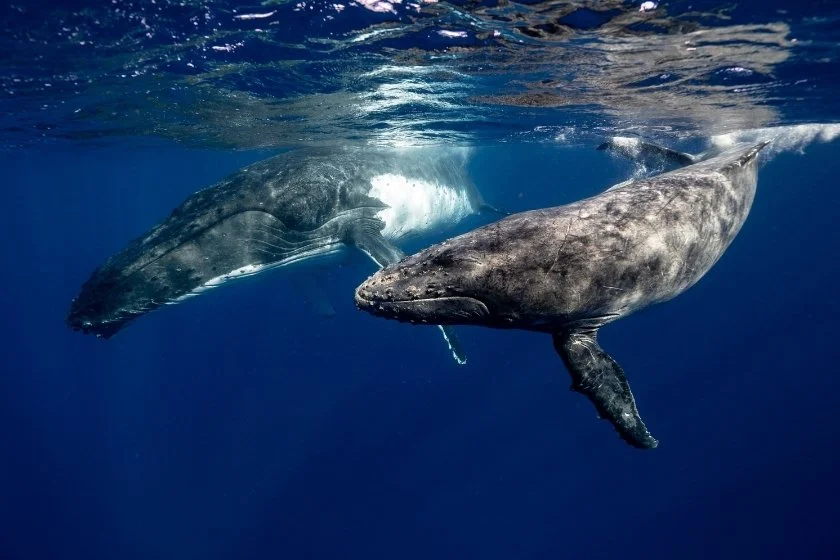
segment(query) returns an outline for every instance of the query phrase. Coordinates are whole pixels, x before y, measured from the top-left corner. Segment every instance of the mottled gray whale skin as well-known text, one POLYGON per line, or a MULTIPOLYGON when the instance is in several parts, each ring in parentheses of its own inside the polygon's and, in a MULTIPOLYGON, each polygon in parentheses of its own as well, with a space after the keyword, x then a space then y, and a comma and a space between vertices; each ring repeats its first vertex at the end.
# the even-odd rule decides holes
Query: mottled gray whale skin
POLYGON ((622 438, 637 448, 654 448, 658 443, 645 428, 622 369, 596 342, 599 327, 648 306, 672 299, 696 283, 721 257, 744 223, 754 198, 757 180, 757 154, 767 143, 734 148, 709 159, 649 179, 622 183, 596 196, 567 205, 519 213, 432 246, 378 272, 356 289, 356 306, 375 315, 407 322, 451 325, 464 324, 552 333, 554 344, 573 379, 573 389, 588 396, 603 418, 610 420, 622 438))
MULTIPOLYGON (((129 322, 165 304, 177 302, 232 279, 336 253, 346 246, 356 246, 381 266, 395 262, 404 255, 395 244, 407 237, 437 231, 487 207, 466 172, 467 151, 457 148, 395 151, 347 148, 338 150, 308 149, 286 153, 245 167, 217 184, 192 195, 165 220, 106 261, 83 285, 80 293, 73 301, 66 321, 71 328, 106 338, 111 337, 129 322)), ((457 344, 449 333, 448 342, 457 344)))

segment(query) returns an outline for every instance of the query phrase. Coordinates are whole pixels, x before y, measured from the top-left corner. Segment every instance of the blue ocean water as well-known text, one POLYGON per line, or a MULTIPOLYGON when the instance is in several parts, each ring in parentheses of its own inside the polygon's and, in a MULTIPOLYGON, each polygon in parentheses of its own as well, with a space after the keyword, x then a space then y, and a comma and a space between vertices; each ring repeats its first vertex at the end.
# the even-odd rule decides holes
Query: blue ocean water
MULTIPOLYGON (((278 2, 254 5, 160 2, 12 5, 3 21, 2 124, 2 297, 0 406, 0 559, 294 558, 835 558, 838 550, 838 345, 837 232, 838 113, 837 9, 834 3, 740 3, 728 13, 717 3, 662 2, 655 10, 670 10, 646 40, 703 46, 696 29, 733 48, 669 70, 687 79, 627 93, 602 76, 586 76, 594 58, 619 75, 630 62, 603 56, 613 38, 626 39, 653 22, 615 19, 637 17, 640 2, 500 3, 521 16, 487 13, 496 3, 436 3, 418 20, 399 2, 332 7, 278 2), (70 301, 93 270, 193 194, 250 163, 299 145, 422 143, 472 145, 469 173, 488 202, 513 212, 576 201, 646 170, 594 150, 600 137, 633 134, 690 150, 768 129, 785 132, 760 169, 757 197, 746 225, 718 264, 686 294, 605 327, 600 341, 624 367, 647 424, 661 442, 657 450, 641 452, 625 446, 584 397, 569 391, 569 377, 545 334, 459 327, 469 361, 464 367, 453 363, 434 328, 385 321, 355 310, 352 290, 376 268, 359 254, 319 271, 271 271, 150 314, 106 342, 70 331, 64 321, 70 301), (321 285, 337 313, 321 317, 301 298, 294 274, 321 285), (74 43, 93 41, 108 48, 81 54, 40 38, 67 27, 74 43), (141 85, 125 85, 116 67, 140 72, 141 85), (521 86, 526 73, 532 83, 550 80, 552 91, 521 86), (257 41, 273 20, 285 34, 257 41), (576 100, 573 106, 538 101, 561 95, 576 100), (202 46, 206 33, 217 46, 245 44, 225 51, 202 46), (236 59, 201 61, 200 49, 236 59), (546 23, 536 15, 571 7, 546 23), (341 40, 323 26, 342 21, 341 40), (463 41, 463 51, 439 45, 446 39, 463 41), (370 43, 369 33, 385 34, 387 44, 370 43), (154 22, 158 4, 172 12, 154 22), (163 32, 181 37, 171 50, 163 32), (752 61, 732 67, 731 57, 752 61)), ((404 247, 409 252, 494 219, 479 215, 404 247)))

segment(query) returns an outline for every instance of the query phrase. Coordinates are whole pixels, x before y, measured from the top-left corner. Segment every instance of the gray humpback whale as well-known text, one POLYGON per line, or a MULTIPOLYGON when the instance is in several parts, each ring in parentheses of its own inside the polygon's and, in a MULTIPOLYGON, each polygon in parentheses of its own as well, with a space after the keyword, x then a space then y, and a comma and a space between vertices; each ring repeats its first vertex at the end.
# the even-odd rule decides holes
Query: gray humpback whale
MULTIPOLYGON (((69 327, 108 339, 134 319, 166 304, 176 303, 234 279, 335 254, 350 245, 359 249, 381 267, 395 262, 404 256, 395 243, 414 236, 436 232, 484 209, 490 209, 466 173, 467 150, 460 148, 421 148, 398 151, 344 148, 339 150, 307 149, 281 154, 242 169, 218 183, 189 197, 164 221, 108 259, 83 285, 66 318, 69 327)), ((456 360, 465 361, 452 332, 442 327, 443 334, 456 360)))
POLYGON ((597 344, 598 328, 650 305, 672 299, 697 282, 725 252, 746 219, 755 195, 757 179, 757 154, 767 143, 733 148, 708 159, 649 179, 621 183, 598 195, 568 205, 519 213, 432 246, 379 271, 356 289, 356 306, 372 314, 401 321, 450 325, 463 324, 551 333, 555 348, 573 378, 572 389, 588 396, 602 417, 610 421, 624 440, 638 448, 654 448, 658 443, 643 424, 622 367, 597 344))

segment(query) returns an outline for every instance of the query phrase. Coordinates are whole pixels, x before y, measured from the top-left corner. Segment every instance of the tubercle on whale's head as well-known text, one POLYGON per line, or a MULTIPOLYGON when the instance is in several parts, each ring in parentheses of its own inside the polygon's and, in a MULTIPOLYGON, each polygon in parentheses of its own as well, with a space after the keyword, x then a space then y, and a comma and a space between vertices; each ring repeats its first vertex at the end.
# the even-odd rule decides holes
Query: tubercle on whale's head
POLYGON ((357 308, 377 316, 417 324, 453 325, 458 324, 483 324, 493 321, 493 305, 487 298, 482 288, 483 282, 484 264, 477 256, 450 241, 436 245, 382 269, 356 288, 355 297, 357 308))

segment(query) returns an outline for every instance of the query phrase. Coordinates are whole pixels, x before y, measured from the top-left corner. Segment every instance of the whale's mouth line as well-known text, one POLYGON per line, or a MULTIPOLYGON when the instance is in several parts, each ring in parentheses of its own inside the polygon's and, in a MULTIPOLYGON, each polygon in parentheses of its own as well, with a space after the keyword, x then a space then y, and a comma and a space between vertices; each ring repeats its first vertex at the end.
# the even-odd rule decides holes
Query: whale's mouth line
POLYGON ((447 296, 427 298, 387 299, 372 298, 361 293, 364 290, 356 290, 355 299, 357 307, 372 314, 407 321, 418 321, 439 324, 455 324, 471 319, 475 319, 489 316, 490 312, 485 303, 472 297, 460 296, 447 296))
POLYGON ((369 299, 364 297, 357 292, 356 295, 356 299, 361 303, 368 305, 404 304, 408 304, 412 303, 423 304, 431 302, 464 301, 471 301, 481 303, 478 299, 462 296, 450 296, 426 298, 387 299, 369 299))

